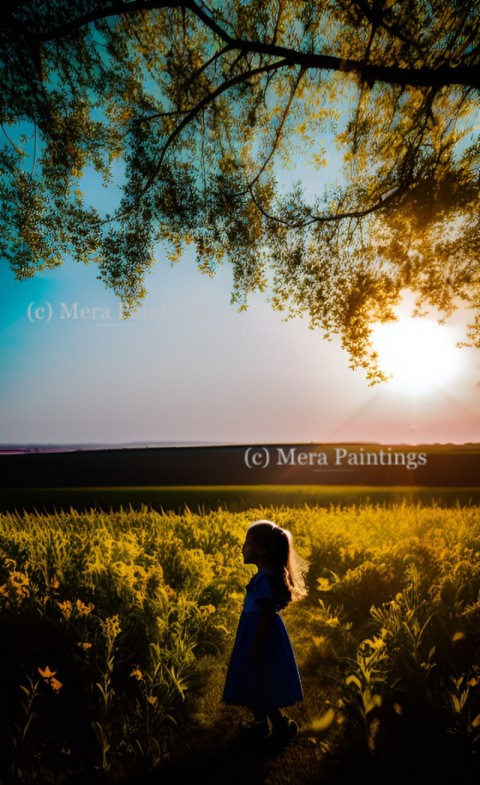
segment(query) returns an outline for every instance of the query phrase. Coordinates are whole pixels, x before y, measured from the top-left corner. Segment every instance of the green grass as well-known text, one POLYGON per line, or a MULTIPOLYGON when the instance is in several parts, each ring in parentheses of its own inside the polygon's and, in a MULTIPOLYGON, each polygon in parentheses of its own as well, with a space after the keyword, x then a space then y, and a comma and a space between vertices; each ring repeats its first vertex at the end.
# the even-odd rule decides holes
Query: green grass
POLYGON ((251 507, 266 506, 290 506, 297 507, 307 505, 324 507, 357 504, 396 504, 403 501, 425 504, 437 504, 441 506, 470 505, 480 503, 480 487, 448 487, 301 485, 241 485, 235 486, 183 486, 169 487, 161 486, 129 487, 33 488, 3 490, 0 501, 0 511, 53 511, 57 509, 88 509, 93 507, 105 511, 129 507, 136 509, 146 505, 158 510, 182 511, 186 507, 192 510, 213 510, 221 507, 232 510, 245 510, 251 507))

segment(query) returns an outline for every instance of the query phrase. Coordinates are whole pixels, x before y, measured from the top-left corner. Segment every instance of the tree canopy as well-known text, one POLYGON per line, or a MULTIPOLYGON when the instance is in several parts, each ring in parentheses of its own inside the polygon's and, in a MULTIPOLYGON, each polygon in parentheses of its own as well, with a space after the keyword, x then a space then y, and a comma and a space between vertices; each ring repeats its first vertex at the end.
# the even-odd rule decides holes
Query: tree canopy
POLYGON ((480 16, 477 2, 433 0, 209 0, 165 2, 161 0, 4 0, 0 14, 0 96, 2 133, 0 137, 0 252, 21 280, 60 264, 66 255, 98 265, 98 275, 133 310, 145 294, 145 275, 160 247, 172 262, 180 258, 187 244, 194 247, 200 270, 211 275, 226 260, 233 268, 233 303, 245 308, 250 292, 265 291, 273 306, 288 315, 301 314, 326 335, 339 334, 354 366, 363 366, 371 383, 383 378, 370 342, 371 322, 390 319, 404 289, 416 292, 419 307, 436 307, 448 316, 460 301, 474 310, 467 340, 480 346, 479 163, 480 16), (110 207, 81 189, 84 174, 92 174, 105 185, 110 207))

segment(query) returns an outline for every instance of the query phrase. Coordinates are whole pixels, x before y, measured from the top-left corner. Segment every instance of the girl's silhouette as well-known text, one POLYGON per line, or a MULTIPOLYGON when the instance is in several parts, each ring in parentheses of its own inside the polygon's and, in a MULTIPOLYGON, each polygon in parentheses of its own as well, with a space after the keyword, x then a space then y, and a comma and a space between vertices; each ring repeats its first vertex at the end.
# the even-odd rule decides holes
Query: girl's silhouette
POLYGON ((302 687, 291 643, 279 611, 286 607, 291 601, 300 599, 307 594, 304 579, 307 564, 295 553, 290 532, 269 521, 263 520, 252 523, 248 529, 242 551, 245 564, 254 564, 258 570, 247 586, 243 610, 240 619, 228 669, 222 701, 228 704, 246 706, 253 713, 253 721, 241 723, 243 732, 260 739, 272 736, 279 740, 286 740, 297 732, 299 726, 279 710, 303 699, 302 687))

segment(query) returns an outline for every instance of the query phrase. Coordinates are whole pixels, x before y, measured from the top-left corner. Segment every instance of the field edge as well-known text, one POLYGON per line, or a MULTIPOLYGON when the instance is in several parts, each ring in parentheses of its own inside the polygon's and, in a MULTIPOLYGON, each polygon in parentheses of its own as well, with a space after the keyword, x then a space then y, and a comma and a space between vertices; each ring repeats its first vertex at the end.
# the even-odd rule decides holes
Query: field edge
POLYGON ((480 504, 480 486, 460 487, 416 486, 346 486, 278 485, 185 485, 181 486, 119 486, 59 488, 55 487, 44 488, 2 489, 0 501, 0 512, 49 512, 61 509, 91 509, 108 510, 128 507, 139 509, 145 506, 163 510, 211 510, 221 508, 239 510, 253 507, 298 506, 346 506, 364 504, 396 505, 403 502, 444 506, 475 506, 480 504))

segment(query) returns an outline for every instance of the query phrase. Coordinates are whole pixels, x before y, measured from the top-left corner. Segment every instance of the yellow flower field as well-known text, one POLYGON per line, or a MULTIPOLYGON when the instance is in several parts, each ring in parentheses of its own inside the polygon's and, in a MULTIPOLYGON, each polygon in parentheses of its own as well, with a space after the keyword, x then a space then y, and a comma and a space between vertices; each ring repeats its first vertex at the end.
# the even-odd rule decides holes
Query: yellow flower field
MULTIPOLYGON (((304 684, 305 700, 291 711, 302 727, 284 762, 295 760, 298 784, 319 775, 324 783, 348 779, 351 766, 366 780, 404 771, 406 784, 434 762, 444 777, 461 774, 465 783, 478 780, 480 745, 480 507, 475 507, 404 504, 259 508, 236 512, 220 509, 205 513, 161 513, 150 508, 79 512, 73 509, 52 514, 0 515, 0 633, 2 642, 0 686, 3 695, 1 778, 6 784, 92 781, 132 782, 146 772, 162 771, 185 752, 185 740, 232 739, 239 716, 220 702, 224 674, 250 569, 243 565, 240 550, 247 524, 265 517, 292 531, 297 549, 309 562, 308 597, 284 611, 304 684)), ((279 775, 279 761, 272 761, 269 782, 293 781, 279 775)))

